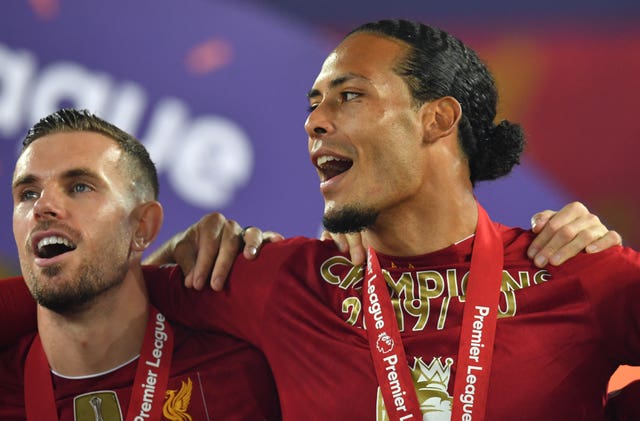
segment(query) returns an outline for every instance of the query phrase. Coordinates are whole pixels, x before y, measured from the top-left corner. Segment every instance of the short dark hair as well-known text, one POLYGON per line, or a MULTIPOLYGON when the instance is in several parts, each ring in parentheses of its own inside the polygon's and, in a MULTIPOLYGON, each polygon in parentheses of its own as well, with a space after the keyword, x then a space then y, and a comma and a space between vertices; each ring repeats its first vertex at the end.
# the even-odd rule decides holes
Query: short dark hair
POLYGON ((471 181, 493 180, 509 173, 515 165, 519 164, 525 141, 524 134, 520 126, 503 120, 498 125, 494 124, 498 96, 494 80, 486 65, 481 61, 475 52, 461 41, 444 31, 421 23, 404 20, 382 20, 361 25, 349 33, 347 37, 355 33, 366 32, 377 34, 400 40, 409 45, 410 49, 404 58, 397 66, 395 70, 406 82, 416 103, 421 106, 424 102, 447 96, 454 97, 462 106, 462 115, 459 125, 459 139, 461 146, 469 161, 471 181))
POLYGON ((156 168, 143 144, 136 138, 112 124, 100 118, 86 110, 81 110, 66 108, 57 111, 39 120, 29 131, 22 143, 22 153, 37 139, 53 133, 66 132, 79 132, 86 131, 99 133, 113 139, 124 153, 124 157, 128 162, 126 167, 135 183, 136 188, 143 198, 150 193, 156 201, 159 193, 159 185, 156 168))

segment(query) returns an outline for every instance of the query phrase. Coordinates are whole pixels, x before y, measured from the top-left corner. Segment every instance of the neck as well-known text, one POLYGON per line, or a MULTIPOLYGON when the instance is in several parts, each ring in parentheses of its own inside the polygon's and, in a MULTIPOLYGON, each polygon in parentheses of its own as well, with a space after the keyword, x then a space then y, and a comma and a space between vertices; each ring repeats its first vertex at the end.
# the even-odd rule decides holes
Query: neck
POLYGON ((106 371, 124 363, 139 354, 144 336, 149 310, 149 305, 141 269, 138 273, 130 273, 122 284, 98 297, 89 307, 71 315, 56 313, 38 305, 38 329, 44 350, 52 370, 64 376, 84 376, 106 371))
POLYGON ((363 233, 365 243, 370 245, 376 250, 387 255, 398 256, 413 256, 430 253, 447 247, 475 233, 478 217, 477 208, 472 191, 469 190, 458 195, 449 195, 445 198, 434 198, 425 202, 423 206, 414 206, 380 213, 374 226, 363 233))

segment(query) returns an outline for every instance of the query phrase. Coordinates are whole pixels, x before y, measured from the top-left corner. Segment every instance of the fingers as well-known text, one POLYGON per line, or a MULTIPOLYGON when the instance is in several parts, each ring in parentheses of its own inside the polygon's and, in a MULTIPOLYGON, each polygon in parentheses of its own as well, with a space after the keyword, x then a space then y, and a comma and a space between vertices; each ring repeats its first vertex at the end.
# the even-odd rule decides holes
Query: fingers
POLYGON ((173 248, 172 256, 173 256, 172 260, 179 265, 185 277, 184 283, 187 288, 193 288, 194 284, 193 279, 193 269, 195 265, 196 250, 194 248, 194 243, 188 240, 187 239, 190 234, 194 236, 187 231, 183 233, 182 238, 175 241, 173 248))
POLYGON ((262 232, 258 227, 249 226, 251 227, 246 227, 240 232, 241 239, 244 243, 244 247, 243 254, 247 259, 253 259, 257 254, 258 249, 261 245, 263 236, 262 232))
MULTIPOLYGON (((193 235, 190 236, 192 254, 189 257, 193 259, 194 263, 192 271, 192 286, 199 290, 203 289, 213 271, 214 265, 219 253, 225 227, 228 221, 222 214, 216 213, 205 215, 193 228, 193 235)), ((185 273, 185 285, 189 275, 183 268, 183 273, 185 273)), ((176 257, 176 261, 182 268, 183 266, 176 257)))
POLYGON ((577 202, 573 202, 566 206, 556 213, 546 210, 535 215, 532 219, 532 231, 538 233, 537 237, 532 241, 527 253, 529 258, 534 259, 535 264, 539 267, 543 267, 547 264, 549 259, 560 247, 562 241, 561 237, 556 237, 558 230, 565 227, 563 232, 559 235, 564 235, 572 237, 568 241, 564 238, 564 243, 571 240, 575 234, 571 235, 567 226, 581 216, 588 214, 586 208, 577 202))
POLYGON ((351 233, 346 235, 348 243, 351 260, 354 266, 356 266, 364 264, 365 260, 366 253, 361 232, 351 233))
POLYGON ((329 233, 328 231, 324 231, 321 235, 321 240, 332 239, 340 251, 343 253, 349 252, 352 263, 357 266, 363 264, 365 260, 366 253, 361 233, 338 234, 334 233, 329 233))
POLYGON ((276 242, 284 240, 284 236, 278 232, 270 231, 263 232, 260 228, 251 226, 244 228, 241 232, 241 239, 244 243, 243 255, 246 259, 251 260, 255 259, 263 245, 264 244, 270 242, 276 242))
POLYGON ((559 265, 584 250, 593 253, 620 244, 622 240, 617 232, 608 230, 596 215, 590 213, 584 205, 578 202, 574 202, 562 208, 558 213, 547 211, 536 214, 532 220, 535 224, 534 231, 539 233, 530 246, 527 253, 530 258, 534 259, 536 266, 543 267, 550 263, 554 265, 559 265))
POLYGON ((606 228, 599 226, 592 227, 584 226, 579 232, 575 233, 575 229, 568 227, 564 227, 550 240, 548 244, 539 254, 534 260, 538 266, 546 264, 545 260, 555 266, 559 265, 584 250, 591 243, 606 234, 606 228))
POLYGON ((321 235, 321 240, 329 240, 329 239, 333 240, 335 244, 342 253, 346 253, 349 249, 349 244, 347 238, 345 234, 330 233, 329 231, 324 230, 321 235))
POLYGON ((234 261, 242 245, 240 234, 242 230, 240 226, 235 220, 227 220, 221 230, 219 250, 216 257, 210 279, 210 285, 213 290, 218 291, 222 291, 232 267, 234 261))
POLYGON ((551 217, 557 213, 557 212, 549 210, 545 210, 537 213, 532 216, 531 221, 531 228, 534 233, 539 233, 546 224, 551 217))
POLYGON ((210 283, 211 288, 216 291, 221 291, 226 283, 236 257, 242 247, 244 257, 250 260, 256 258, 263 244, 267 242, 276 242, 285 239, 281 234, 272 231, 262 232, 261 228, 249 226, 242 230, 237 221, 229 220, 225 222, 220 234, 219 249, 211 274, 210 283))
POLYGON ((620 234, 616 231, 610 230, 602 237, 593 242, 586 247, 586 253, 596 253, 598 252, 614 246, 622 246, 622 238, 620 234))
POLYGON ((285 238, 283 235, 277 232, 273 231, 267 231, 263 233, 263 243, 270 242, 278 242, 284 240, 285 238))

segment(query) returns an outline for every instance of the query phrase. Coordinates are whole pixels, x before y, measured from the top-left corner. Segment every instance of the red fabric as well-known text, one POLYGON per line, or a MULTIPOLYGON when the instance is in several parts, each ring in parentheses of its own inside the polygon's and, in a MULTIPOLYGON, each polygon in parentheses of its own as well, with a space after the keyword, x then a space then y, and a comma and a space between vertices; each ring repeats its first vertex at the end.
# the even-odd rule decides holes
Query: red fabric
MULTIPOLYGON (((251 342, 264 352, 274 373, 285 419, 375 419, 379 401, 377 384, 362 323, 360 293, 362 274, 337 252, 332 243, 299 238, 265 246, 256 262, 237 258, 226 292, 184 290, 179 269, 169 267, 161 271, 170 281, 148 283, 153 303, 169 318, 201 329, 221 329, 251 342)), ((594 255, 580 254, 559 268, 539 271, 524 255, 532 234, 519 230, 497 226, 505 245, 505 268, 491 380, 487 414, 489 420, 605 420, 603 404, 608 379, 619 364, 640 365, 640 306, 636 305, 640 292, 640 256, 634 251, 619 247, 594 255)), ((451 399, 462 307, 457 296, 467 276, 471 239, 432 254, 410 258, 396 258, 379 255, 381 265, 389 271, 388 283, 394 287, 399 323, 408 358, 416 363, 414 377, 425 411, 432 418, 448 416, 447 404, 451 399)), ((7 340, 5 323, 0 328, 0 338, 7 340)), ((8 289, 0 285, 0 295, 6 296, 8 289)), ((11 316, 11 324, 21 321, 11 316)))
MULTIPOLYGON (((226 330, 257 345, 267 356, 276 380, 285 419, 336 419, 374 419, 381 402, 365 333, 361 328, 360 300, 361 274, 336 252, 332 244, 298 238, 266 246, 256 262, 237 259, 226 293, 184 291, 178 269, 172 272, 172 284, 152 286, 153 301, 169 316, 198 328, 226 330), (346 323, 353 315, 356 324, 346 323)), ((532 266, 524 252, 531 239, 530 233, 498 226, 505 244, 505 268, 496 341, 486 419, 551 420, 605 420, 603 404, 608 379, 618 364, 640 364, 640 310, 635 302, 640 293, 640 257, 634 251, 618 248, 593 256, 581 254, 558 269, 540 270, 532 266)), ((415 377, 423 409, 431 418, 448 415, 451 398, 462 306, 457 297, 468 268, 471 239, 459 244, 429 255, 412 258, 380 257, 382 266, 390 270, 390 282, 396 290, 396 305, 403 308, 399 321, 408 357, 415 362, 415 377), (452 297, 446 307, 447 294, 452 297)))
MULTIPOLYGON (((195 332, 174 323, 175 339, 173 360, 167 389, 169 393, 165 400, 166 411, 181 412, 181 403, 176 401, 181 389, 187 401, 186 413, 194 420, 275 420, 280 418, 276 391, 267 363, 258 351, 245 343, 226 335, 195 332)), ((127 410, 131 393, 131 386, 137 364, 137 360, 111 373, 92 378, 70 380, 53 375, 53 382, 60 421, 73 420, 73 399, 78 395, 94 391, 110 390, 115 391, 123 413, 127 410)), ((0 352, 0 419, 25 420, 23 396, 23 369, 27 351, 33 337, 33 334, 24 336, 16 343, 0 352)), ((147 269, 145 273, 147 279, 158 272, 154 269, 147 269)), ((159 286, 164 283, 151 281, 159 286)), ((5 324, 2 328, 4 334, 5 324)))

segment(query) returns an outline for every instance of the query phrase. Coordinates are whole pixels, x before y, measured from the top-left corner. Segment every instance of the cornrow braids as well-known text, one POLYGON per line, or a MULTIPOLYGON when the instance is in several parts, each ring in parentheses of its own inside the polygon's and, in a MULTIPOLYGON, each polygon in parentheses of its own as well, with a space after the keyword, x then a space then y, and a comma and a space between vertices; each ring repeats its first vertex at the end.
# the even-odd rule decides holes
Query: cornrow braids
POLYGON ((378 34, 405 42, 410 48, 402 62, 398 63, 395 70, 406 82, 417 105, 446 96, 454 97, 462 106, 462 115, 459 125, 459 142, 469 161, 470 169, 470 178, 473 184, 477 181, 496 179, 509 173, 515 165, 519 164, 525 141, 523 132, 520 126, 504 120, 497 125, 494 124, 498 97, 493 77, 486 66, 479 58, 475 52, 461 41, 444 31, 418 22, 403 20, 383 20, 360 25, 346 36, 361 32, 378 34))

